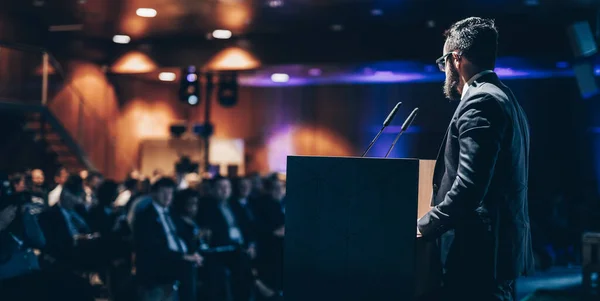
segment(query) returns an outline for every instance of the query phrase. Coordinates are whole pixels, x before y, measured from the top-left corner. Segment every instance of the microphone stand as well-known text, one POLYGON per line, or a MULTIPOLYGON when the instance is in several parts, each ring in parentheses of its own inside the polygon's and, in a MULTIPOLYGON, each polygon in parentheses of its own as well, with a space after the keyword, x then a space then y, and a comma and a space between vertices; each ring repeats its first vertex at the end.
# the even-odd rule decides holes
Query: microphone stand
POLYGON ((386 154, 384 158, 388 158, 388 157, 395 146, 400 137, 404 132, 404 130, 401 130, 396 137, 387 153, 386 154))
POLYGON ((365 157, 365 156, 368 152, 373 146, 376 141, 382 133, 386 127, 387 126, 382 126, 382 127, 379 131, 375 137, 370 143, 368 147, 361 156, 361 157, 365 157))

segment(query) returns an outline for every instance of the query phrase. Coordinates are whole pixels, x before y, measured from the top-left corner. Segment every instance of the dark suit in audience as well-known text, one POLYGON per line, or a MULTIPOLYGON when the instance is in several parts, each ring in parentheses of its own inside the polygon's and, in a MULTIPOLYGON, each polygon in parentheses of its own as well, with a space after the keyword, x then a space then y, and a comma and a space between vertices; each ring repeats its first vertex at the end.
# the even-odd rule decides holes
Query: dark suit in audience
POLYGON ((96 260, 97 253, 95 252, 97 240, 89 236, 91 230, 84 219, 75 212, 75 207, 83 202, 83 181, 79 176, 71 175, 63 186, 59 203, 40 214, 39 221, 46 238, 46 245, 43 252, 49 275, 49 281, 53 291, 54 298, 58 300, 93 300, 93 296, 89 281, 81 277, 81 272, 92 271, 99 266, 96 260))
POLYGON ((165 290, 168 295, 175 284, 180 281, 180 270, 188 263, 183 260, 183 251, 174 251, 169 248, 169 243, 161 222, 160 217, 154 206, 147 206, 137 213, 133 227, 134 237, 134 248, 136 255, 136 268, 138 280, 141 286, 149 290, 156 289, 165 290))
POLYGON ((233 246, 237 247, 236 251, 217 254, 213 255, 215 259, 229 270, 231 277, 231 283, 233 296, 234 300, 248 300, 251 292, 253 277, 251 271, 251 266, 250 259, 246 251, 250 245, 254 243, 254 238, 250 234, 248 227, 244 219, 239 217, 231 207, 219 204, 215 204, 207 208, 203 215, 206 226, 211 230, 210 243, 211 247, 233 246), (225 217, 223 210, 227 210, 228 217, 225 217), (230 222, 235 226, 231 227, 230 222))

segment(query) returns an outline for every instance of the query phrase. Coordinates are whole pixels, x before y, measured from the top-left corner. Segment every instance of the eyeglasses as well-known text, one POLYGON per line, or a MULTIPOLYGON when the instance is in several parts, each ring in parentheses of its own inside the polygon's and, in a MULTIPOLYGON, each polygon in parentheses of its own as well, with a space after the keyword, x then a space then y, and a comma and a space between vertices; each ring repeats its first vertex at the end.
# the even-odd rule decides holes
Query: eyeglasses
POLYGON ((445 72, 445 67, 447 59, 450 55, 455 54, 459 56, 462 54, 457 52, 452 51, 445 54, 441 57, 436 60, 436 63, 440 71, 445 72))

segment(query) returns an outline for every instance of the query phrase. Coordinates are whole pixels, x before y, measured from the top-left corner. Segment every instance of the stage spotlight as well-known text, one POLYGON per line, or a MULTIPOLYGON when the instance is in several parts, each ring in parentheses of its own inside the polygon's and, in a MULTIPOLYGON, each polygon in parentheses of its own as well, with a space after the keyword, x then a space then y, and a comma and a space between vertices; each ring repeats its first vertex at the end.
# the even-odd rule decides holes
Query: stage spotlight
POLYGON ((136 14, 141 17, 151 18, 156 16, 157 15, 157 11, 155 9, 149 8, 139 8, 136 10, 136 14))
POLYGON ((174 81, 176 78, 176 74, 172 72, 160 72, 158 76, 159 80, 169 82, 174 81))
POLYGON ((113 42, 119 44, 127 44, 129 43, 131 39, 129 36, 125 35, 115 35, 113 38, 113 42))
POLYGON ((200 104, 200 87, 198 79, 198 74, 195 66, 190 66, 183 69, 182 73, 180 86, 179 97, 181 101, 193 106, 200 104))
POLYGON ((213 31, 212 36, 217 39, 227 39, 231 38, 232 34, 232 32, 228 30, 218 29, 213 31))
POLYGON ((289 75, 284 73, 275 73, 271 75, 271 80, 274 82, 279 83, 283 83, 288 82, 289 78, 289 75))
POLYGON ((233 106, 237 103, 238 93, 237 72, 229 72, 227 73, 220 74, 219 84, 218 91, 218 99, 220 104, 225 107, 229 107, 233 106))
POLYGON ((198 97, 194 95, 190 95, 187 100, 188 104, 193 105, 199 104, 198 103, 199 100, 198 97))

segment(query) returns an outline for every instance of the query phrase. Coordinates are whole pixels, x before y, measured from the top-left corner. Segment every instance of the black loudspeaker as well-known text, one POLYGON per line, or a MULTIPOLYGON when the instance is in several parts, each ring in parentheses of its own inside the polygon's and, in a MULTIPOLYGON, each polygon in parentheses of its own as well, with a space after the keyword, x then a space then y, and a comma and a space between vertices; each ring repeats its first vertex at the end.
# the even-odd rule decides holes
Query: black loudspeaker
POLYGON ((219 82, 218 95, 218 100, 221 105, 225 107, 229 107, 234 106, 237 102, 238 96, 238 92, 237 73, 233 72, 224 73, 220 74, 219 82))
POLYGON ((171 125, 170 128, 170 132, 173 138, 180 138, 186 131, 187 130, 185 125, 171 125))
POLYGON ((577 58, 589 57, 595 55, 597 52, 597 47, 595 39, 590 26, 589 22, 585 21, 581 21, 573 24, 569 26, 567 31, 570 43, 575 56, 577 58))
POLYGON ((578 85, 580 90, 581 96, 585 99, 590 98, 600 93, 595 77, 595 69, 592 61, 588 60, 582 60, 573 64, 573 68, 578 85))
POLYGON ((594 35, 593 35, 590 24, 586 21, 582 21, 573 24, 568 27, 567 32, 575 60, 573 64, 573 69, 580 91, 581 96, 585 99, 592 97, 600 93, 595 76, 595 70, 593 58, 597 53, 597 47, 594 35))

